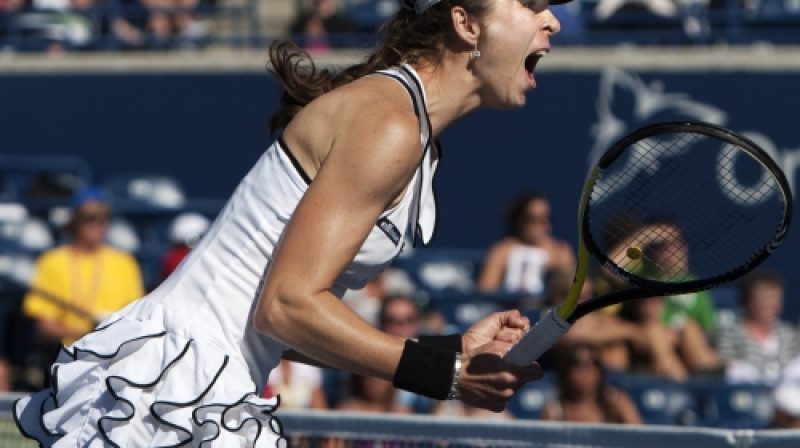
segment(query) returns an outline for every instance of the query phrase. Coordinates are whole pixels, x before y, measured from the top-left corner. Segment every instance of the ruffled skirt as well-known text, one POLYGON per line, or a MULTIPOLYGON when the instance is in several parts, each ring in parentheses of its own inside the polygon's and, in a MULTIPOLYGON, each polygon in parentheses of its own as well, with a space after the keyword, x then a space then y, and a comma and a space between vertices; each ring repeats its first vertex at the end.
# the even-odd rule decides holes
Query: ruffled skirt
POLYGON ((169 446, 285 448, 288 444, 279 421, 274 415, 279 400, 260 398, 246 364, 212 343, 174 332, 169 332, 156 320, 135 320, 124 318, 93 331, 69 348, 63 348, 51 371, 51 387, 15 402, 15 419, 21 432, 46 447, 165 447, 169 446))

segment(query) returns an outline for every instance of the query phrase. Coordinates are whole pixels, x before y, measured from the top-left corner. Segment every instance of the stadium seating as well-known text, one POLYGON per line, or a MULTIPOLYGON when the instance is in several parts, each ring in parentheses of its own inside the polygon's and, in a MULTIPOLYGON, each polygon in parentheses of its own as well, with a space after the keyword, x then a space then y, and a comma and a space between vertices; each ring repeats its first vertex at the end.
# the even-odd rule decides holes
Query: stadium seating
POLYGON ((768 428, 771 422, 773 411, 773 404, 770 386, 761 385, 736 385, 701 382, 691 385, 692 393, 699 404, 701 410, 699 423, 706 426, 736 429, 763 429, 768 428))
POLYGON ((529 383, 522 387, 509 402, 507 408, 515 418, 522 419, 539 419, 543 408, 546 403, 557 396, 557 386, 556 381, 553 375, 550 373, 544 376, 541 380, 529 383))
POLYGON ((738 293, 735 287, 729 286, 716 288, 711 291, 712 299, 715 309, 717 323, 720 328, 728 328, 736 324, 741 316, 741 311, 738 299, 738 293))
MULTIPOLYGON (((189 32, 177 33, 166 41, 149 38, 138 44, 125 43, 110 31, 109 23, 120 17, 141 22, 146 10, 135 1, 108 0, 87 11, 54 11, 29 8, 0 13, 0 47, 22 52, 45 52, 56 42, 68 51, 104 51, 186 49, 203 49, 215 46, 226 46, 232 48, 263 47, 278 35, 284 34, 291 20, 284 11, 287 7, 276 8, 274 2, 261 2, 257 0, 202 0, 194 11, 197 24, 189 32)), ((701 2, 662 2, 680 5, 668 14, 655 14, 641 6, 658 2, 631 1, 609 16, 595 14, 600 0, 577 0, 570 8, 568 14, 561 14, 565 30, 554 39, 565 45, 702 45, 719 43, 744 44, 767 42, 782 44, 798 43, 800 36, 796 31, 800 21, 800 8, 794 0, 760 0, 745 2, 738 0, 711 0, 707 7, 701 2)), ((340 0, 340 8, 356 25, 357 33, 331 33, 327 39, 337 47, 351 47, 362 48, 374 44, 378 27, 400 7, 401 0, 340 0)), ((295 2, 294 10, 299 10, 300 2, 295 2)))
POLYGON ((402 256, 395 260, 394 266, 407 272, 418 290, 432 294, 443 292, 452 292, 469 293, 475 290, 476 279, 485 254, 485 250, 477 249, 439 249, 433 250, 423 249, 414 251, 409 255, 402 256))
POLYGON ((430 295, 430 307, 440 313, 448 323, 456 327, 459 332, 463 332, 479 320, 492 313, 517 307, 520 298, 518 294, 495 293, 483 293, 475 291, 470 293, 450 292, 440 292, 430 295))
POLYGON ((644 375, 622 375, 609 376, 609 382, 614 385, 623 389, 628 392, 636 405, 645 423, 663 425, 694 425, 698 419, 699 406, 696 398, 684 384, 666 379, 652 377, 644 375))
POLYGON ((78 157, 64 156, 40 156, 0 155, 0 197, 6 201, 13 201, 25 204, 30 214, 42 214, 48 212, 52 207, 68 203, 69 198, 73 192, 92 181, 89 165, 84 159, 78 157))

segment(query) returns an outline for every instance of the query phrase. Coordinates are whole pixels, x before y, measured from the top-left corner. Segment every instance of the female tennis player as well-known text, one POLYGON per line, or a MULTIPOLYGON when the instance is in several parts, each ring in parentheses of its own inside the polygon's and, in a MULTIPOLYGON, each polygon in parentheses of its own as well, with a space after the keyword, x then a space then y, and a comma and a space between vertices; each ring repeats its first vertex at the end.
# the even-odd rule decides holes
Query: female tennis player
POLYGON ((14 413, 21 431, 46 446, 285 446, 287 442, 275 413, 279 400, 260 398, 259 391, 283 355, 393 381, 395 386, 437 399, 457 398, 470 405, 500 412, 519 387, 542 376, 538 365, 516 367, 500 358, 530 325, 516 310, 491 315, 457 338, 437 337, 406 340, 376 330, 339 300, 345 289, 361 287, 388 265, 409 239, 430 242, 437 218, 431 180, 439 159, 438 136, 456 120, 482 107, 519 108, 526 102, 526 94, 535 87, 534 70, 539 59, 551 49, 549 39, 561 27, 544 0, 415 0, 389 20, 384 41, 366 62, 335 74, 314 71, 306 54, 285 41, 271 46, 272 71, 283 88, 281 107, 269 123, 280 136, 247 174, 205 236, 174 273, 154 291, 111 317, 93 332, 63 350, 53 366, 51 387, 17 402, 14 413))

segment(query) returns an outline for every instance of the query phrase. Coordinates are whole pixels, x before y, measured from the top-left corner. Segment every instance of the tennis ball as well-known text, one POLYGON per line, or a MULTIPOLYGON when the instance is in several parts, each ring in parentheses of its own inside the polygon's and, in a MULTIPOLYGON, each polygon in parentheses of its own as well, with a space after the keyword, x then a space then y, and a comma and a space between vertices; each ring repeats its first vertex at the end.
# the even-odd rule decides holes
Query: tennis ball
POLYGON ((637 246, 632 246, 628 248, 626 252, 627 256, 631 259, 638 259, 642 257, 643 252, 641 248, 637 246))

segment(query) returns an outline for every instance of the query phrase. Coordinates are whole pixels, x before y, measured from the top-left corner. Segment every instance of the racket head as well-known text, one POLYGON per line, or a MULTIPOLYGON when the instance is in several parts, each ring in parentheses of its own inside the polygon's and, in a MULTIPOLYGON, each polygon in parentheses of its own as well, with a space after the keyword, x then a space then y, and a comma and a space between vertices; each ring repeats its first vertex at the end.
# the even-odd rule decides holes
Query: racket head
POLYGON ((663 122, 641 128, 620 140, 600 157, 590 175, 582 198, 579 222, 581 243, 602 266, 628 283, 637 286, 636 290, 618 294, 612 303, 636 297, 694 292, 732 281, 759 265, 778 247, 788 232, 792 215, 792 195, 787 179, 773 159, 752 141, 723 127, 701 122, 663 122))

